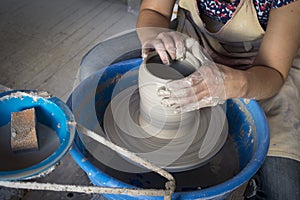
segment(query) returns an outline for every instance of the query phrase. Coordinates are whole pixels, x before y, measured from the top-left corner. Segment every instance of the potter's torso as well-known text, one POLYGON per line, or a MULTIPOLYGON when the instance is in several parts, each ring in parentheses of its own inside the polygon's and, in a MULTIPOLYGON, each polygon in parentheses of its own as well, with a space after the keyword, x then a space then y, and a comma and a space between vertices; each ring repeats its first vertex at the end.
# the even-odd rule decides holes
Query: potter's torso
MULTIPOLYGON (((235 8, 231 17, 225 23, 220 20, 213 18, 202 12, 198 0, 179 0, 180 11, 178 17, 179 21, 178 30, 191 36, 199 39, 205 49, 227 58, 235 60, 236 59, 245 60, 247 67, 252 66, 250 62, 246 63, 247 58, 254 58, 256 55, 265 32, 262 22, 259 19, 256 6, 253 0, 241 0, 235 8)), ((298 51, 288 78, 281 90, 275 97, 265 101, 261 104, 266 113, 269 122, 271 137, 269 152, 268 154, 272 156, 280 156, 300 160, 300 106, 299 102, 300 94, 300 51, 298 51)), ((280 4, 279 0, 272 4, 280 4)), ((283 6, 287 1, 281 1, 283 6)), ((215 3, 215 0, 210 1, 215 3)))

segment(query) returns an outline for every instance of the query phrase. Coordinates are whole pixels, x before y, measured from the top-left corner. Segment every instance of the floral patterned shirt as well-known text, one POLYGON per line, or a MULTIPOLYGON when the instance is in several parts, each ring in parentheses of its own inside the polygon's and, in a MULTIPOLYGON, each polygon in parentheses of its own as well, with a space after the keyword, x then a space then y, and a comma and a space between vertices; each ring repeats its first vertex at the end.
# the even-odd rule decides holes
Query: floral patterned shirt
MULTIPOLYGON (((223 0, 196 0, 199 2, 197 2, 199 10, 209 17, 225 24, 231 18, 240 2, 240 0, 235 0, 232 2, 227 2, 223 0)), ((262 28, 266 29, 267 24, 271 8, 278 8, 284 5, 286 5, 296 0, 253 0, 255 8, 257 12, 258 19, 262 27, 262 28)))

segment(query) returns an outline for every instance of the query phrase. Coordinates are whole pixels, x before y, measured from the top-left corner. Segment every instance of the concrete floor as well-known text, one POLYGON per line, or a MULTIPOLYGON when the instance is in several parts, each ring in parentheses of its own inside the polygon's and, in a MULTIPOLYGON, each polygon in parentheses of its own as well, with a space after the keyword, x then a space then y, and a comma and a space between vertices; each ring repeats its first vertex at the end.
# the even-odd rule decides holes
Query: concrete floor
POLYGON ((105 39, 123 31, 135 28, 136 16, 127 12, 127 5, 121 0, 54 0, 50 1, 44 0, 31 0, 27 1, 17 0, 0 0, 0 42, 1 46, 0 53, 0 84, 16 89, 32 89, 45 90, 62 99, 66 100, 71 93, 73 84, 83 55, 96 44, 105 39))
MULTIPOLYGON (((0 85, 15 89, 23 89, 44 90, 51 93, 64 101, 67 100, 72 91, 74 82, 79 68, 81 59, 93 46, 109 37, 121 32, 134 28, 136 22, 137 16, 127 12, 127 5, 124 0, 25 0, 1 0, 0 3, 0 78, 0 85)), ((43 178, 34 181, 47 182, 51 182, 71 184, 82 184, 86 185, 91 184, 85 174, 75 163, 68 153, 61 161, 60 164, 54 172, 43 178)), ((20 199, 24 200, 37 199, 49 200, 60 199, 101 199, 97 196, 73 193, 59 192, 46 192, 18 190, 8 190, 4 188, 0 188, 0 200, 13 199, 20 199)))

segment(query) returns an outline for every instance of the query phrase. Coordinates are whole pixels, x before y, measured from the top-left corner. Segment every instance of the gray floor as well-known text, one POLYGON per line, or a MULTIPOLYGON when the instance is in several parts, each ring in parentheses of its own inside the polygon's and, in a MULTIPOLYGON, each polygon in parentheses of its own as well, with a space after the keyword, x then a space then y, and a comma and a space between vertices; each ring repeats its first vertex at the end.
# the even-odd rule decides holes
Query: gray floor
POLYGON ((46 90, 60 98, 66 100, 70 93, 83 55, 93 46, 103 40, 125 30, 135 28, 136 16, 127 12, 127 5, 121 0, 54 0, 50 1, 44 0, 0 0, 0 69, 1 75, 0 80, 0 84, 16 89, 33 89, 46 90))
MULTIPOLYGON (((81 60, 84 54, 96 44, 118 33, 134 28, 137 16, 127 12, 127 6, 124 0, 21 0, 0 0, 0 74, 0 84, 13 89, 25 89, 44 90, 51 93, 64 101, 66 101, 72 91, 81 60)), ((60 164, 55 171, 46 177, 35 181, 75 184, 90 184, 85 174, 74 162, 69 154, 62 159, 60 164)), ((25 199, 23 200, 36 199, 50 200, 57 199, 100 199, 96 196, 73 193, 57 192, 17 191, 0 188, 0 199, 25 199)))

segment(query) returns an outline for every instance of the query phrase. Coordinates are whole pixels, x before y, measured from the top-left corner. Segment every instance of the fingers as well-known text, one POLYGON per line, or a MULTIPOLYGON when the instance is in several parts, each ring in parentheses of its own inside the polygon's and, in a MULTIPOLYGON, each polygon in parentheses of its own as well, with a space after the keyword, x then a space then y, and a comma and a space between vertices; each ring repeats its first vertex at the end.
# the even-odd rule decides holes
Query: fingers
POLYGON ((177 101, 170 99, 163 99, 161 103, 162 103, 163 106, 169 107, 173 107, 175 113, 184 113, 203 108, 208 107, 215 106, 217 105, 225 102, 226 101, 221 99, 209 97, 207 95, 201 94, 204 96, 202 97, 198 96, 193 99, 186 99, 183 101, 177 101), (197 97, 198 100, 195 100, 197 97), (179 104, 180 102, 181 104, 181 105, 179 104), (200 101, 199 99, 198 98, 200 98, 200 101))
POLYGON ((175 32, 162 32, 153 40, 148 42, 143 45, 142 53, 142 57, 144 58, 148 56, 148 55, 152 50, 156 50, 161 59, 164 64, 170 64, 170 60, 179 59, 183 57, 184 57, 185 51, 184 42, 182 38, 179 33, 175 32))
POLYGON ((208 96, 207 92, 203 92, 199 93, 194 96, 190 96, 182 98, 166 98, 161 101, 161 104, 166 107, 170 107, 174 108, 174 112, 177 113, 183 113, 188 112, 199 109, 204 107, 213 106, 213 105, 210 100, 210 97, 206 97, 208 96))
POLYGON ((176 44, 173 39, 171 34, 166 32, 162 32, 164 33, 160 33, 157 38, 158 39, 162 42, 161 43, 164 47, 164 49, 157 49, 157 48, 155 49, 159 52, 161 50, 167 52, 168 52, 169 55, 172 60, 174 60, 176 57, 176 44))
POLYGON ((174 48, 176 48, 171 46, 173 45, 169 44, 167 45, 163 43, 165 42, 159 39, 155 39, 152 43, 153 43, 154 48, 157 52, 161 59, 164 64, 170 64, 169 56, 167 52, 167 48, 172 48, 168 51, 170 52, 174 51, 174 48), (165 47, 166 46, 168 47, 165 47))
POLYGON ((192 104, 196 102, 198 102, 205 98, 209 96, 209 92, 206 91, 208 90, 205 90, 198 93, 193 93, 193 95, 190 95, 186 96, 182 95, 182 97, 174 96, 173 95, 169 97, 163 98, 161 102, 162 104, 163 105, 167 107, 178 107, 176 106, 182 107, 186 105, 192 104))
POLYGON ((184 58, 184 57, 186 50, 184 44, 184 42, 182 36, 178 34, 175 32, 171 32, 170 35, 172 36, 173 40, 175 43, 176 50, 176 54, 175 59, 179 60, 183 58, 184 58))
POLYGON ((142 57, 145 58, 148 56, 151 51, 155 50, 158 54, 164 64, 170 64, 169 56, 166 49, 168 48, 169 48, 169 52, 172 54, 173 51, 173 56, 175 55, 175 51, 174 48, 176 47, 171 47, 170 42, 167 48, 165 46, 165 45, 161 39, 156 39, 154 40, 153 40, 144 44, 142 50, 142 57))
POLYGON ((144 59, 148 56, 151 51, 156 50, 156 51, 164 64, 170 64, 169 56, 164 45, 162 41, 158 39, 155 39, 154 41, 148 42, 143 45, 142 52, 142 58, 144 58, 144 59))
POLYGON ((175 88, 169 88, 168 85, 166 90, 166 88, 162 88, 162 89, 158 91, 158 95, 164 97, 161 102, 164 106, 168 107, 172 107, 177 110, 180 108, 181 109, 185 109, 182 111, 188 112, 186 111, 199 106, 196 106, 197 102, 201 102, 202 99, 204 99, 210 95, 209 92, 208 88, 203 80, 197 82, 199 83, 195 84, 192 84, 196 82, 189 82, 181 80, 182 81, 175 81, 174 80, 175 84, 171 86, 175 88), (181 88, 180 89, 176 88, 176 86, 180 86, 181 88), (185 87, 182 85, 186 84, 185 87))
POLYGON ((224 77, 218 67, 214 65, 210 65, 208 66, 203 66, 187 77, 181 79, 168 82, 165 87, 158 90, 158 95, 164 97, 161 102, 163 106, 174 108, 177 113, 186 112, 197 109, 210 106, 214 106, 218 104, 223 103, 226 98, 225 88, 223 79, 224 77))
POLYGON ((151 50, 150 45, 146 43, 146 44, 143 45, 142 50, 142 58, 145 59, 149 54, 151 50))

